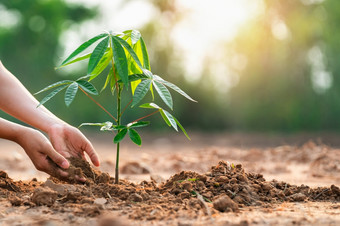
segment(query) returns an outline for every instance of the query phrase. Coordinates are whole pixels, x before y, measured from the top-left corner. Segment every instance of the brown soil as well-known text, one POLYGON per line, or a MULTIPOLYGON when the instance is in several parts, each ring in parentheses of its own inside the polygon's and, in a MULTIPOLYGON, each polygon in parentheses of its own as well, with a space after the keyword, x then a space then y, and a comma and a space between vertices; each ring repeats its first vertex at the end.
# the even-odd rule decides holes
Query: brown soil
POLYGON ((6 171, 0 171, 0 225, 211 225, 340 225, 340 150, 320 143, 308 142, 301 146, 287 145, 278 145, 271 147, 244 146, 238 147, 227 145, 224 137, 211 140, 217 146, 205 145, 205 136, 192 136, 193 142, 187 144, 176 140, 155 139, 141 150, 129 144, 125 144, 121 154, 121 179, 118 185, 113 184, 114 180, 107 172, 113 175, 114 167, 114 154, 111 147, 102 142, 94 144, 101 157, 101 169, 93 168, 85 161, 78 159, 70 159, 71 165, 69 171, 70 177, 65 181, 60 178, 49 178, 35 170, 26 155, 22 154, 10 145, 4 146, 11 152, 0 152, 0 167, 6 171), (86 177, 86 182, 79 182, 78 177, 86 177))
POLYGON ((36 208, 40 206, 45 206, 54 213, 68 213, 86 217, 95 217, 110 211, 114 211, 135 221, 171 221, 185 216, 189 219, 199 216, 210 218, 220 212, 239 212, 247 206, 271 207, 275 204, 280 204, 287 202, 325 201, 336 203, 340 203, 340 189, 336 186, 312 188, 305 185, 298 186, 276 180, 266 181, 262 174, 245 172, 241 164, 235 165, 225 161, 220 161, 216 166, 212 166, 210 171, 204 174, 188 171, 183 171, 174 175, 164 183, 158 184, 153 181, 143 181, 139 183, 132 183, 122 179, 119 184, 113 184, 113 179, 106 174, 92 168, 86 161, 79 159, 70 159, 71 165, 69 172, 85 176, 88 182, 80 185, 74 178, 66 183, 62 182, 55 178, 47 179, 44 183, 33 180, 29 182, 14 181, 4 172, 0 171, 0 196, 2 200, 8 200, 12 206, 25 206, 29 208, 36 208))

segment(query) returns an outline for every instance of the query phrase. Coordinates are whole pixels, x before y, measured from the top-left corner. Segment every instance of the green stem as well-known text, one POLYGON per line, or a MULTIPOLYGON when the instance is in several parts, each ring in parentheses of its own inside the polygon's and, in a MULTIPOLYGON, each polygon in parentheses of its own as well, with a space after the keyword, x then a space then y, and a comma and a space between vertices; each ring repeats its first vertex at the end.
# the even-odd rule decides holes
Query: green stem
MULTIPOLYGON (((109 43, 112 55, 111 61, 112 65, 113 75, 114 75, 115 83, 117 94, 117 125, 120 126, 121 124, 121 89, 119 86, 116 74, 115 73, 115 67, 113 57, 113 51, 111 41, 111 39, 109 43)), ((119 159, 120 143, 117 143, 116 148, 116 157, 115 176, 115 184, 118 184, 119 182, 119 159)), ((120 131, 121 130, 118 130, 118 134, 120 131)))
MULTIPOLYGON (((121 89, 118 85, 117 88, 117 121, 117 125, 120 126, 121 124, 121 89)), ((117 143, 116 150, 116 160, 115 177, 115 184, 118 184, 119 182, 119 159, 120 143, 117 143)), ((118 130, 118 134, 120 131, 121 130, 118 130)))

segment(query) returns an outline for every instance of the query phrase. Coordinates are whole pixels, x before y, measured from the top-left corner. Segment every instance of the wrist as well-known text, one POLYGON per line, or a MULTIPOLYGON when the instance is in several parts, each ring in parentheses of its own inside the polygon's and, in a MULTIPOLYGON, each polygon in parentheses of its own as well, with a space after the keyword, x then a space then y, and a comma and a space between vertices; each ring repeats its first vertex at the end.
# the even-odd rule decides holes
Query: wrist
POLYGON ((56 131, 63 132, 66 128, 70 126, 70 125, 62 121, 58 121, 60 122, 51 123, 53 124, 48 125, 45 131, 43 132, 46 132, 48 136, 52 136, 50 135, 56 132, 56 131))
POLYGON ((27 127, 23 126, 19 126, 14 133, 11 139, 9 139, 13 141, 21 146, 23 146, 27 139, 27 137, 31 137, 32 139, 33 133, 37 130, 27 127))

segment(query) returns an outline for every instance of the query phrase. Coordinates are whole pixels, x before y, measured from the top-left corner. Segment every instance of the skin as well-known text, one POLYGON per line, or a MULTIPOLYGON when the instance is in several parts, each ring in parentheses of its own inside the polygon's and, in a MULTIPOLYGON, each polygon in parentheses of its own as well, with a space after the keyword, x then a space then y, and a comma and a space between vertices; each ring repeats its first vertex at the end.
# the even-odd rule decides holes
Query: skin
MULTIPOLYGON (((0 109, 18 119, 30 125, 36 129, 20 125, 0 118, 0 138, 11 140, 19 144, 25 151, 37 169, 52 175, 56 173, 63 177, 67 177, 67 173, 61 169, 68 169, 69 164, 66 158, 73 156, 85 159, 85 152, 95 166, 99 166, 99 159, 97 154, 89 140, 76 128, 68 124, 57 117, 43 106, 37 107, 39 103, 20 82, 15 76, 6 69, 0 61, 0 109), (47 156, 61 168, 56 169, 47 159, 47 156), (47 134, 49 139, 48 139, 39 131, 42 131, 47 134)), ((85 178, 79 178, 82 182, 85 178)))

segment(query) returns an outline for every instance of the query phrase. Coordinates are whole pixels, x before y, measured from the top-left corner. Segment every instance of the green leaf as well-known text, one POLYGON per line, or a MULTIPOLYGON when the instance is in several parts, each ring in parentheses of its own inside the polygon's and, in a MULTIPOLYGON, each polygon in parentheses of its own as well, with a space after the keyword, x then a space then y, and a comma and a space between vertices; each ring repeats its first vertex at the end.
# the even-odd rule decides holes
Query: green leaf
POLYGON ((66 88, 69 85, 65 84, 67 85, 63 85, 59 87, 50 93, 42 99, 42 100, 37 107, 41 106, 42 105, 48 101, 58 93, 62 90, 66 88))
POLYGON ((77 82, 73 82, 71 85, 70 84, 66 90, 64 100, 67 107, 71 104, 75 97, 78 90, 78 84, 77 82))
POLYGON ((90 75, 89 81, 93 80, 95 78, 108 66, 111 61, 112 55, 111 51, 107 50, 104 54, 103 56, 99 62, 90 75))
POLYGON ((119 37, 116 37, 116 38, 120 43, 129 53, 140 69, 142 70, 144 69, 138 57, 137 56, 137 55, 133 49, 129 44, 128 42, 127 42, 123 39, 119 37))
POLYGON ((188 140, 192 140, 191 139, 188 135, 185 129, 184 128, 177 119, 173 116, 173 118, 178 126, 182 131, 184 133, 188 140))
POLYGON ((70 84, 74 81, 68 80, 62 80, 64 81, 60 81, 50 85, 35 93, 34 95, 36 95, 43 92, 59 86, 67 84, 70 84))
POLYGON ((90 58, 91 54, 92 53, 89 53, 78 57, 73 60, 72 60, 67 63, 63 64, 60 66, 56 67, 56 69, 59 69, 63 67, 77 62, 90 58))
POLYGON ((125 86, 128 87, 128 71, 127 60, 124 49, 123 48, 117 39, 119 38, 113 35, 111 40, 112 42, 112 47, 113 55, 115 63, 115 68, 116 66, 119 75, 125 86))
POLYGON ((73 52, 65 59, 59 67, 61 67, 63 66, 76 56, 82 52, 90 46, 95 42, 100 39, 109 35, 105 33, 98 35, 85 42, 81 45, 73 52))
POLYGON ((130 128, 135 128, 148 126, 150 123, 149 121, 140 121, 138 122, 133 122, 128 124, 127 127, 130 128))
POLYGON ((142 69, 143 73, 148 77, 151 79, 153 79, 153 73, 150 71, 146 69, 142 69))
POLYGON ((116 125, 113 125, 112 128, 112 130, 116 130, 127 129, 127 126, 123 125, 118 125, 120 126, 116 125))
POLYGON ((118 143, 122 141, 127 133, 128 129, 126 128, 124 129, 123 129, 119 132, 117 134, 114 138, 114 143, 118 143))
POLYGON ((100 92, 101 92, 105 89, 112 78, 113 72, 112 67, 111 67, 107 76, 105 83, 100 92))
POLYGON ((143 64, 144 68, 148 69, 146 70, 151 70, 149 59, 149 58, 146 46, 144 41, 142 37, 140 39, 141 44, 141 48, 143 56, 143 64))
POLYGON ((141 37, 141 33, 137 30, 132 30, 131 35, 131 42, 133 45, 137 43, 141 37))
POLYGON ((143 108, 148 108, 159 109, 163 109, 156 104, 154 103, 146 103, 141 105, 138 107, 143 108))
POLYGON ((170 125, 171 127, 171 124, 169 120, 165 114, 163 109, 159 109, 159 111, 163 119, 169 127, 170 125))
POLYGON ((128 129, 128 133, 130 138, 133 142, 139 146, 141 146, 142 142, 142 140, 140 136, 136 130, 132 129, 128 129))
POLYGON ((159 109, 161 115, 163 119, 168 125, 173 127, 176 131, 178 131, 177 126, 182 130, 186 137, 190 140, 191 140, 184 128, 177 119, 168 112, 164 110, 156 104, 154 103, 146 103, 141 105, 138 107, 145 108, 150 108, 159 109), (176 127, 174 124, 178 124, 177 125, 176 127))
POLYGON ((168 112, 157 105, 158 104, 152 103, 146 103, 141 105, 138 107, 145 108, 150 108, 159 109, 159 111, 163 119, 166 123, 168 126, 172 126, 176 131, 178 131, 176 122, 173 116, 168 112))
POLYGON ((78 127, 85 126, 98 126, 102 127, 99 129, 102 131, 112 130, 113 123, 109 121, 102 123, 83 123, 78 127))
POLYGON ((134 75, 129 75, 129 82, 136 81, 142 79, 147 79, 148 77, 143 74, 132 74, 134 75))
POLYGON ((80 80, 76 81, 81 88, 88 93, 95 95, 98 95, 98 92, 96 88, 90 83, 84 80, 80 80))
POLYGON ((135 93, 133 97, 132 106, 133 107, 137 104, 144 98, 146 94, 149 90, 151 85, 151 80, 147 79, 143 81, 136 87, 135 93))
POLYGON ((170 123, 173 128, 177 131, 178 131, 177 125, 175 120, 173 116, 168 112, 165 110, 161 110, 163 111, 165 116, 166 116, 170 123))
POLYGON ((169 82, 156 75, 154 75, 154 78, 161 83, 169 87, 177 92, 188 99, 194 102, 198 102, 197 101, 191 98, 191 97, 178 87, 172 83, 169 82))
POLYGON ((111 71, 112 69, 112 77, 110 82, 110 86, 112 94, 113 96, 114 94, 114 92, 116 88, 116 83, 115 78, 114 76, 116 72, 117 74, 116 68, 112 68, 111 71))
POLYGON ((92 72, 95 68, 103 56, 108 46, 109 41, 109 37, 107 37, 101 41, 95 48, 93 51, 89 60, 88 66, 88 70, 87 74, 91 74, 92 72))
POLYGON ((153 81, 153 86, 156 90, 158 94, 159 94, 161 98, 167 106, 169 106, 170 109, 173 109, 173 101, 171 95, 169 91, 162 83, 155 81, 153 81))

